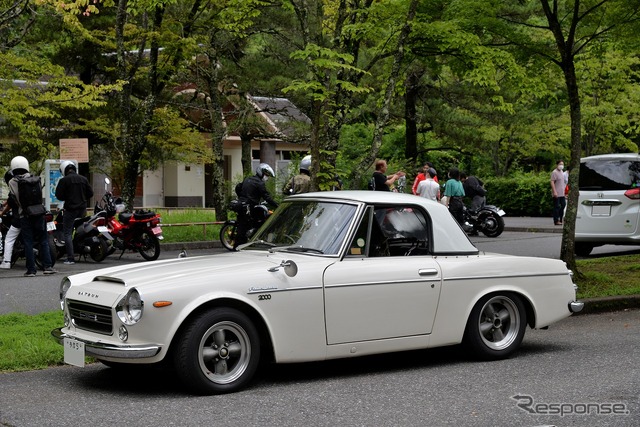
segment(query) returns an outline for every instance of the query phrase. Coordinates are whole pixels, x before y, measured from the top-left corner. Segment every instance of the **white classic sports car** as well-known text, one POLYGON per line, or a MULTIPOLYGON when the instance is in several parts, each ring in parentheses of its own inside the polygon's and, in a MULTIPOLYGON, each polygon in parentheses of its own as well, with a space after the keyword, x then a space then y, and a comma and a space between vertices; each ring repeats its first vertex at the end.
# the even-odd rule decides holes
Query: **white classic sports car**
POLYGON ((557 260, 479 252, 443 205, 413 195, 365 191, 345 191, 301 194, 287 198, 248 244, 238 252, 122 266, 74 275, 62 280, 60 294, 65 326, 51 333, 65 349, 65 362, 83 367, 85 356, 92 356, 110 367, 167 362, 194 393, 205 394, 233 392, 249 384, 262 358, 277 363, 313 361, 452 345, 463 343, 480 359, 498 359, 510 356, 520 345, 527 326, 541 329, 582 309, 583 304, 575 300, 575 286, 566 264, 557 260))

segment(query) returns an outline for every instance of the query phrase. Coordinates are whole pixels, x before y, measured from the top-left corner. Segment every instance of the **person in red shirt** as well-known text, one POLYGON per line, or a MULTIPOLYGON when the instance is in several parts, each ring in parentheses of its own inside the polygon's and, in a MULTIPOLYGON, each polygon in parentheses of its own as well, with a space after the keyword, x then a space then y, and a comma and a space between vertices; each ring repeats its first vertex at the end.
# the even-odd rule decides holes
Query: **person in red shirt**
MULTIPOLYGON (((418 195, 417 190, 418 186, 420 182, 426 179, 425 173, 423 173, 429 169, 433 169, 435 171, 431 162, 425 162, 421 172, 417 175, 412 188, 412 192, 414 195, 418 195)), ((433 180, 437 183, 438 183, 438 179, 436 174, 435 176, 432 176, 433 180)))

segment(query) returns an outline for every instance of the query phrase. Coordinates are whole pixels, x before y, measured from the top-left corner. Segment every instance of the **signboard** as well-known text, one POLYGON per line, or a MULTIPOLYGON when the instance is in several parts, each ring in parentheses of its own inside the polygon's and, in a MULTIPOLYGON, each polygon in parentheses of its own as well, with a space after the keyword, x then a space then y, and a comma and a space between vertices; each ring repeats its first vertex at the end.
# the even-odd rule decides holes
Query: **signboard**
POLYGON ((60 149, 60 159, 74 159, 80 163, 88 163, 89 161, 88 139, 84 138, 80 139, 59 139, 60 149))
MULTIPOLYGON (((55 196, 55 190, 59 180, 62 178, 62 174, 59 168, 63 160, 51 159, 45 160, 45 174, 44 178, 45 182, 45 187, 43 192, 45 196, 45 206, 49 211, 53 208, 62 208, 63 201, 58 200, 55 196)), ((79 163, 75 160, 70 160, 76 164, 76 169, 79 163)))

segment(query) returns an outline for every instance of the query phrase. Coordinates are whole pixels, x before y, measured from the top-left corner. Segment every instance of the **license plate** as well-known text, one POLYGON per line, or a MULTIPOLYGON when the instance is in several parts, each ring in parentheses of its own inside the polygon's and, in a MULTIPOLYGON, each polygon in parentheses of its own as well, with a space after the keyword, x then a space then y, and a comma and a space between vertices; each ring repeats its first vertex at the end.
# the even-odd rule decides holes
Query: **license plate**
POLYGON ((54 231, 56 230, 56 226, 55 222, 51 221, 49 222, 47 222, 47 231, 54 231))
POLYGON ((100 233, 105 233, 109 232, 109 229, 105 226, 98 226, 97 229, 100 233))
POLYGON ((153 231, 154 235, 162 235, 162 230, 160 226, 155 226, 157 227, 152 228, 152 233, 153 231))
POLYGON ((592 216, 597 217, 606 217, 611 216, 611 206, 609 205, 593 205, 592 208, 592 216))
POLYGON ((85 345, 83 342, 79 341, 69 338, 64 338, 64 362, 68 364, 80 367, 84 367, 85 357, 85 345))
POLYGON ((498 215, 500 216, 504 216, 505 214, 504 210, 500 209, 498 211, 498 215))

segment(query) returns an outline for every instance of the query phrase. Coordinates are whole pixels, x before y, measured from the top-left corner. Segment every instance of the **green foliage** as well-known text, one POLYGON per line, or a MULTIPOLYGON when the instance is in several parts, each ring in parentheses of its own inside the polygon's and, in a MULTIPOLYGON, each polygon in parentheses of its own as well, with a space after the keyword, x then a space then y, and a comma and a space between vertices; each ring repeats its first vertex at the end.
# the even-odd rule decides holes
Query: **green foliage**
POLYGON ((528 173, 518 174, 512 177, 506 178, 489 178, 483 179, 487 193, 487 203, 501 207, 505 211, 508 216, 551 216, 553 207, 553 201, 551 196, 550 181, 550 173, 539 173, 541 174, 528 173))

